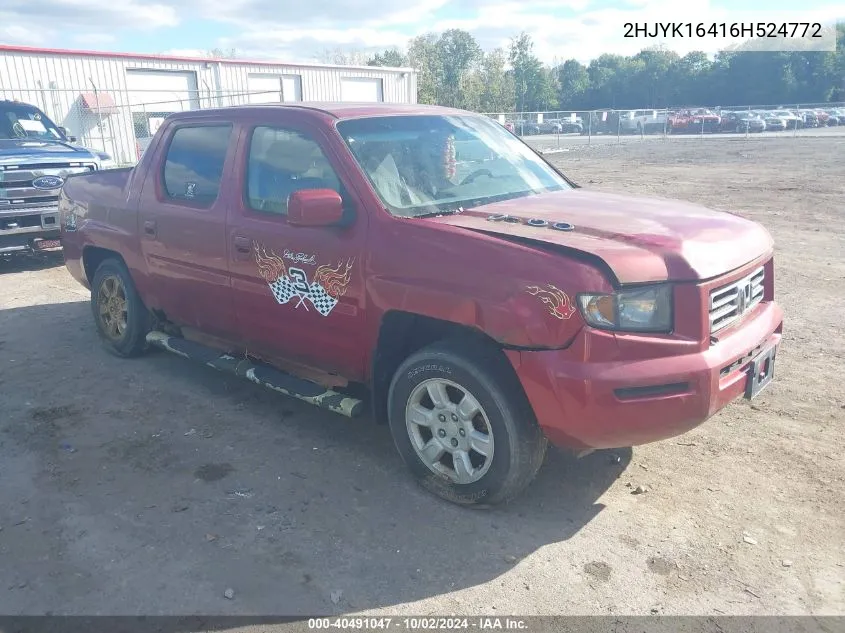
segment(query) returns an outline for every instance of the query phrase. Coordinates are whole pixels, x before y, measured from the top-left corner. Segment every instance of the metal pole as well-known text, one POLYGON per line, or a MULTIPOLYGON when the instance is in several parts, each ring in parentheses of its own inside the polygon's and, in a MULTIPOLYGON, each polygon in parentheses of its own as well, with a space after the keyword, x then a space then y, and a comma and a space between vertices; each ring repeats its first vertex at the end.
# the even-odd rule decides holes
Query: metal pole
POLYGON ((750 126, 750 107, 749 105, 748 110, 749 117, 746 121, 746 125, 745 136, 746 140, 749 136, 750 126))
MULTIPOLYGON (((152 136, 152 131, 150 128, 150 119, 148 114, 146 110, 146 103, 142 103, 143 120, 145 133, 147 136, 147 138, 152 136)), ((137 160, 140 160, 140 156, 138 154, 138 149, 139 149, 137 136, 136 139, 136 154, 137 160)), ((130 111, 131 114, 131 108, 130 111)))
POLYGON ((98 90, 96 85, 91 77, 89 77, 89 81, 93 88, 96 103, 97 107, 98 125, 98 129, 99 129, 104 152, 107 152, 105 137, 103 126, 102 116, 100 106, 98 90))

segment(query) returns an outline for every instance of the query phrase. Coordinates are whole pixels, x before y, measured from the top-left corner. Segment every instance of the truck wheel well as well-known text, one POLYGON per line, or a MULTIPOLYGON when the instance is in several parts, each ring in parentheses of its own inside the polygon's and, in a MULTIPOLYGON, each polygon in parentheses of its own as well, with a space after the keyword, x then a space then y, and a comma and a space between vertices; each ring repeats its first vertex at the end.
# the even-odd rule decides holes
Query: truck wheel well
POLYGON ((83 251, 82 260, 86 278, 90 284, 93 280, 94 275, 97 269, 104 260, 110 258, 115 258, 125 263, 121 255, 114 251, 98 247, 90 246, 86 246, 83 251))
POLYGON ((381 324, 372 366, 372 413, 377 424, 387 424, 387 395, 393 375, 398 367, 409 355, 435 342, 449 339, 453 339, 467 343, 474 343, 501 349, 500 345, 480 330, 451 322, 411 313, 396 311, 391 311, 384 315, 381 324))

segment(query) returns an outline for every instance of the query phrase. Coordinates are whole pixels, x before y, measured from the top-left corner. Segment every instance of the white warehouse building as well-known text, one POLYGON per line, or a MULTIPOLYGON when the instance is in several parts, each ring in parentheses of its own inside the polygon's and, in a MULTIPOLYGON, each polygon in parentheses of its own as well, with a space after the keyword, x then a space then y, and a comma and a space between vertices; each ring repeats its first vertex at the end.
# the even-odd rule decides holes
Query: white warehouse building
POLYGON ((253 103, 324 101, 416 103, 416 74, 414 69, 273 62, 46 49, 0 45, 0 99, 24 101, 41 109, 59 126, 66 128, 79 144, 108 153, 119 163, 133 163, 165 117, 177 111, 253 103))

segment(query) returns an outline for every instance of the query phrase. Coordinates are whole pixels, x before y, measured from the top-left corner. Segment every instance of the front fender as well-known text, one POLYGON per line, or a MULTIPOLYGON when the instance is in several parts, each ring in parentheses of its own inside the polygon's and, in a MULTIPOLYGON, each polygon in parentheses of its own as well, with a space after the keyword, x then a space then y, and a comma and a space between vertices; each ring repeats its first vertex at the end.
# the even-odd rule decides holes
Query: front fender
POLYGON ((479 292, 479 288, 463 283, 459 280, 436 280, 424 278, 404 278, 393 276, 375 276, 368 279, 368 294, 383 311, 398 310, 477 329, 504 346, 531 349, 560 349, 568 346, 585 324, 575 305, 575 293, 545 280, 503 281, 501 285, 491 287, 490 292, 479 292))

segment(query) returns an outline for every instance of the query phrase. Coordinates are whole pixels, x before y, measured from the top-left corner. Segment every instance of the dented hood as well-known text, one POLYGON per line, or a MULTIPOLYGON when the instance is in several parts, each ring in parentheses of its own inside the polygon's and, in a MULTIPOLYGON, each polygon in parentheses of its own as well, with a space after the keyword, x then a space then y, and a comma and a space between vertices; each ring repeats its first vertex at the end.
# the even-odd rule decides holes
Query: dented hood
POLYGON ((578 189, 574 189, 509 200, 468 210, 456 215, 436 218, 436 222, 494 235, 574 250, 593 255, 604 261, 614 273, 620 283, 638 283, 671 280, 704 280, 726 273, 770 252, 774 246, 769 233, 759 224, 732 214, 677 200, 631 196, 578 189), (562 222, 574 225, 574 231, 563 231, 525 224, 528 219, 542 219, 549 223, 562 222), (521 219, 518 223, 487 220, 493 214, 504 214, 521 219))

